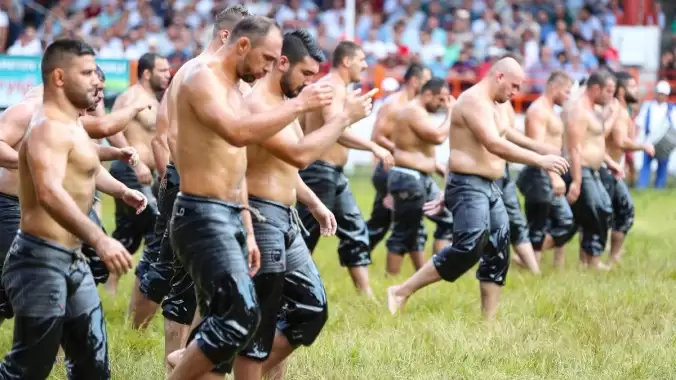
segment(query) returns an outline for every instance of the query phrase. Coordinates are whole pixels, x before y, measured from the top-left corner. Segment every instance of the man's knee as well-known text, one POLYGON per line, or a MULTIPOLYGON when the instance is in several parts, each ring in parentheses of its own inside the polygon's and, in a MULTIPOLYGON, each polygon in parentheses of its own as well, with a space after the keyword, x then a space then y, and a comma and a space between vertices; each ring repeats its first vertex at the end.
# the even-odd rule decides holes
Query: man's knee
POLYGON ((171 284, 171 288, 167 296, 162 302, 162 314, 166 319, 182 325, 191 325, 197 309, 197 301, 195 293, 194 284, 191 278, 182 269, 176 272, 175 281, 171 284))
POLYGON ((321 279, 314 263, 309 263, 303 267, 286 275, 286 284, 296 284, 297 289, 292 291, 292 295, 284 298, 287 304, 282 306, 280 314, 277 320, 277 329, 281 331, 293 347, 301 345, 310 346, 320 334, 328 319, 328 303, 326 293, 321 279))
POLYGON ((489 232, 486 228, 466 231, 458 232, 456 230, 454 243, 444 248, 437 254, 433 256, 432 261, 441 278, 452 283, 478 262, 484 247, 488 243, 489 232))

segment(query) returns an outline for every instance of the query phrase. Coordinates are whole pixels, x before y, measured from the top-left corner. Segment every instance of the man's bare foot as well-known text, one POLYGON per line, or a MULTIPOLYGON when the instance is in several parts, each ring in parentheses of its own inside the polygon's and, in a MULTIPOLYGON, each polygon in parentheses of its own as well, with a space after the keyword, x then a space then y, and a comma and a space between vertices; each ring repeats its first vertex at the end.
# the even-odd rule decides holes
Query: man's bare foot
POLYGON ((387 295, 388 309, 392 315, 395 315, 398 311, 402 311, 407 299, 407 297, 397 295, 397 291, 399 290, 399 286, 392 286, 387 288, 387 295))
POLYGON ((167 363, 171 371, 177 366, 181 359, 184 353, 185 349, 180 349, 170 353, 167 357, 167 363))
POLYGON ((610 271, 611 267, 605 263, 599 262, 595 264, 589 264, 589 268, 595 269, 601 271, 610 271))

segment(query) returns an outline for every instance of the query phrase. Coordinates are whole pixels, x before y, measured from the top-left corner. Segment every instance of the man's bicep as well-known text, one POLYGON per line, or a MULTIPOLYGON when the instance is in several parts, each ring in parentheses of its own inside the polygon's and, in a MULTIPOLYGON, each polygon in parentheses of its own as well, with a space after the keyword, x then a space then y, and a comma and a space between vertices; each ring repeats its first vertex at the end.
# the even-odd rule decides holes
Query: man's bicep
POLYGON ((574 110, 568 115, 569 119, 569 122, 567 126, 567 131, 568 139, 571 144, 569 148, 574 149, 576 145, 582 143, 582 138, 585 132, 587 123, 585 118, 579 114, 581 113, 574 110))
POLYGON ((335 91, 333 100, 331 105, 322 108, 321 112, 325 123, 328 123, 334 117, 338 115, 344 111, 344 102, 346 94, 344 89, 343 89, 337 87, 333 90, 335 91))
POLYGON ((494 142, 495 140, 500 138, 492 116, 494 112, 483 112, 475 107, 469 107, 470 112, 463 112, 461 116, 464 120, 467 127, 484 146, 494 142))
POLYGON ((227 101, 227 95, 224 90, 212 89, 216 86, 210 85, 204 78, 207 74, 197 74, 195 79, 188 83, 183 85, 184 87, 178 90, 185 92, 187 102, 195 114, 196 118, 203 124, 210 128, 223 124, 227 125, 234 121, 236 118, 227 101))
POLYGON ((4 142, 10 146, 14 146, 20 142, 24 135, 30 123, 33 107, 21 106, 10 110, 9 113, 4 114, 2 119, 0 122, 0 141, 4 142))
POLYGON ((542 141, 545 135, 546 124, 546 120, 540 112, 531 112, 526 115, 525 122, 525 135, 537 141, 542 141))

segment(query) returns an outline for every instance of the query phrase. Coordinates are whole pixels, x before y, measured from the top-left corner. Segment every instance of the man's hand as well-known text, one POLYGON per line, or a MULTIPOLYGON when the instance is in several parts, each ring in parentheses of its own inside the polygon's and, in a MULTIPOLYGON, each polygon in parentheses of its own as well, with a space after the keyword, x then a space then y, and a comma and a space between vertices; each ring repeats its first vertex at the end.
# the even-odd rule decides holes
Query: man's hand
POLYGON ((558 196, 565 194, 566 190, 566 186, 565 183, 561 177, 557 174, 551 174, 550 179, 551 179, 551 183, 554 194, 558 196))
POLYGON ((254 234, 252 233, 248 235, 247 240, 248 253, 249 273, 252 278, 256 274, 260 268, 261 262, 261 257, 260 251, 257 245, 254 234))
POLYGON ((547 171, 555 173, 561 175, 567 172, 569 168, 569 164, 567 160, 561 156, 553 155, 545 155, 540 157, 536 165, 547 171))
POLYGON ((314 217, 320 225, 320 232, 321 236, 334 236, 336 232, 337 228, 337 223, 334 215, 323 203, 310 209, 310 211, 314 217))
POLYGON ((110 272, 119 276, 128 272, 132 267, 132 257, 122 244, 114 238, 108 236, 104 236, 95 243, 95 249, 98 256, 110 272))
POLYGON ((390 151, 376 144, 373 143, 372 152, 378 159, 382 161, 383 165, 385 171, 389 171, 395 164, 394 159, 390 151))
POLYGON ((445 177, 446 175, 446 169, 445 165, 439 162, 437 162, 435 166, 435 169, 436 173, 442 177, 445 177))
POLYGON ((131 189, 127 189, 123 195, 122 200, 128 205, 136 209, 136 214, 138 215, 145 210, 146 206, 147 208, 148 200, 144 194, 136 190, 131 189))
POLYGON ((578 199, 580 195, 581 188, 581 184, 576 182, 572 182, 570 186, 566 197, 569 203, 569 204, 573 205, 578 199))
POLYGON ((606 163, 607 167, 613 174, 617 179, 623 179, 625 175, 625 174, 624 170, 622 166, 615 162, 610 162, 612 163, 606 163))
POLYGON ((136 174, 140 184, 147 185, 148 185, 152 184, 152 180, 153 180, 152 174, 149 168, 145 163, 141 162, 139 162, 135 167, 136 174))
POLYGON ((423 208, 424 214, 428 216, 434 216, 439 215, 443 212, 445 207, 444 200, 444 193, 440 192, 434 200, 424 203, 423 208))
POLYGON ((132 147, 127 147, 123 148, 120 148, 120 155, 119 160, 120 160, 129 164, 135 167, 137 166, 140 160, 139 156, 135 149, 132 147))
POLYGON ((384 208, 391 210, 394 210, 394 199, 392 195, 388 193, 383 199, 382 203, 384 208))
POLYGON ((135 102, 135 106, 137 113, 139 113, 147 109, 148 110, 152 110, 152 104, 149 100, 144 97, 145 98, 140 99, 135 102))
POLYGON ((303 88, 299 95, 294 99, 302 108, 305 112, 328 106, 332 103, 334 90, 332 85, 327 82, 317 82, 303 88))
POLYGON ((378 92, 378 87, 368 92, 367 94, 361 95, 360 90, 353 91, 347 94, 344 105, 344 109, 351 123, 354 123, 370 115, 373 105, 372 97, 378 92))
POLYGON ((653 145, 650 143, 645 143, 643 147, 643 151, 649 155, 649 156, 654 157, 655 153, 655 149, 653 145))

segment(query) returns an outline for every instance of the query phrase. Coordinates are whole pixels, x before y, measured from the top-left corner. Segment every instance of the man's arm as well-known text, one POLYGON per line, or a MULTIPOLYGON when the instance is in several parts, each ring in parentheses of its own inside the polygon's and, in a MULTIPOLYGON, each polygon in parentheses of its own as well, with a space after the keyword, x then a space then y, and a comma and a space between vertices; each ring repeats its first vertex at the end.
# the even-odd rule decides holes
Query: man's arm
POLYGON ((106 234, 83 213, 70 195, 63 187, 67 166, 69 153, 73 147, 73 143, 70 139, 70 133, 66 133, 49 121, 44 121, 34 129, 24 143, 27 163, 35 189, 38 202, 57 222, 84 242, 95 247, 99 239, 105 238, 106 234))
POLYGON ((557 155, 561 153, 560 149, 557 149, 550 145, 543 142, 539 142, 527 136, 515 128, 513 127, 507 127, 505 137, 511 142, 525 149, 530 150, 542 155, 550 154, 557 155))
POLYGON ((298 173, 298 182, 296 188, 296 195, 298 202, 304 204, 307 208, 311 210, 323 204, 321 200, 317 196, 304 182, 298 173))
POLYGON ((114 178, 102 165, 95 179, 96 181, 96 189, 114 198, 121 199, 128 190, 131 190, 127 186, 122 183, 114 178))
POLYGON ((311 108, 307 103, 307 96, 301 96, 306 91, 313 91, 319 84, 315 83, 305 88, 298 97, 288 100, 271 111, 242 117, 237 116, 238 110, 232 110, 227 101, 227 95, 225 90, 213 85, 215 79, 213 74, 203 71, 194 75, 192 79, 178 91, 184 90, 187 95, 186 99, 200 122, 210 127, 224 139, 234 146, 243 147, 251 144, 260 143, 271 137, 311 108))
POLYGON ((585 117, 585 112, 580 112, 576 109, 571 109, 567 114, 567 124, 566 128, 568 149, 570 157, 570 172, 573 183, 580 184, 582 180, 581 161, 582 144, 585 136, 588 122, 585 117))
POLYGON ((477 139, 488 151, 498 156, 507 161, 521 163, 529 165, 537 165, 541 156, 534 152, 522 148, 501 137, 498 132, 493 116, 493 112, 482 112, 481 105, 474 101, 470 100, 468 105, 469 111, 464 111, 461 116, 477 139))
POLYGON ((168 142, 169 125, 168 114, 167 93, 166 91, 160 103, 156 120, 156 131, 151 141, 151 147, 157 171, 161 178, 164 174, 166 168, 169 163, 171 154, 168 142))
MULTIPOLYGON (((254 232, 251 213, 246 207, 242 212, 243 223, 245 227, 247 234, 249 238, 254 238, 254 232)), ((246 179, 242 181, 241 190, 241 204, 247 207, 249 206, 248 195, 248 185, 246 179)))
POLYGON ((438 145, 443 143, 448 138, 450 131, 450 117, 451 113, 447 112, 445 119, 439 126, 435 126, 432 119, 427 112, 417 107, 406 107, 398 112, 395 119, 405 123, 409 124, 415 134, 420 138, 426 142, 438 145))
POLYGON ((28 103, 20 103, 10 107, 4 112, 0 118, 0 166, 10 169, 18 169, 18 153, 14 148, 21 140, 29 126, 32 115, 36 108, 36 105, 28 103))
MULTIPOLYGON (((525 121, 525 136, 532 140, 536 145, 540 145, 544 147, 545 154, 561 154, 561 149, 557 149, 553 146, 545 142, 547 119, 545 114, 536 109, 531 109, 526 112, 525 121)), ((548 171, 550 178, 558 175, 548 171)))
POLYGON ((123 131, 126 127, 134 118, 138 113, 147 108, 147 106, 129 106, 114 111, 106 115, 99 116, 83 115, 80 119, 87 133, 93 138, 103 138, 111 136, 123 131))
POLYGON ((113 147, 101 145, 94 142, 92 142, 97 150, 100 161, 112 161, 120 159, 122 155, 120 148, 113 147))
POLYGON ((629 136, 628 128, 635 128, 627 110, 624 109, 618 123, 615 124, 611 132, 611 136, 614 144, 624 150, 633 151, 642 151, 649 149, 647 144, 637 143, 634 139, 629 136))
POLYGON ((380 108, 376 117, 372 133, 372 141, 373 141, 388 150, 392 151, 396 148, 392 140, 385 136, 385 131, 391 128, 390 113, 394 111, 394 107, 393 103, 384 103, 380 108))

